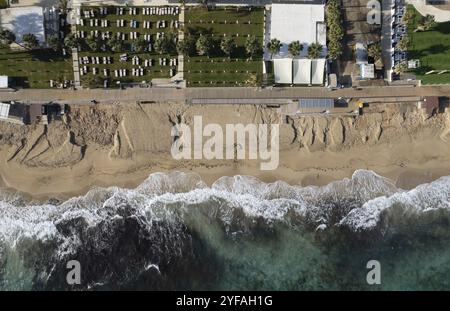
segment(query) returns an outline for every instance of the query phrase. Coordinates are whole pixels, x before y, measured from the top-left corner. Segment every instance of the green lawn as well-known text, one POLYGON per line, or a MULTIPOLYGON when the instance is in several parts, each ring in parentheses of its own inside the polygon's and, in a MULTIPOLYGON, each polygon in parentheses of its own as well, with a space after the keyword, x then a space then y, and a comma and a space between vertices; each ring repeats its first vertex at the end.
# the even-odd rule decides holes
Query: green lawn
POLYGON ((408 26, 408 33, 411 39, 411 44, 408 50, 408 59, 419 59, 421 63, 421 67, 412 71, 424 84, 433 84, 450 83, 450 73, 440 74, 433 74, 425 75, 425 73, 431 70, 450 70, 450 22, 442 23, 437 23, 430 31, 413 32, 422 17, 410 4, 407 10, 413 10, 415 14, 413 21, 408 26))
POLYGON ((0 47, 0 75, 6 75, 14 79, 16 85, 26 88, 50 88, 49 81, 52 80, 58 81, 67 80, 73 80, 72 60, 71 57, 64 58, 63 56, 51 50, 13 51, 8 47, 0 47))
POLYGON ((200 7, 189 7, 186 12, 185 17, 185 22, 186 34, 196 38, 199 32, 212 37, 214 44, 213 51, 211 57, 194 55, 185 58, 184 69, 184 76, 187 81, 189 87, 200 86, 241 86, 256 76, 262 74, 262 51, 251 60, 246 56, 244 44, 248 35, 254 35, 260 40, 261 48, 263 43, 264 16, 264 12, 263 8, 233 7, 217 8, 207 10, 200 7), (231 56, 230 59, 220 51, 220 42, 224 35, 231 37, 235 40, 237 47, 231 56))
MULTIPOLYGON (((116 36, 117 32, 125 33, 128 37, 125 41, 124 49, 121 53, 107 52, 99 52, 83 51, 79 53, 79 57, 88 56, 112 56, 113 60, 112 64, 104 64, 86 65, 88 68, 88 74, 81 77, 81 81, 92 77, 92 68, 97 67, 101 73, 97 74, 103 78, 103 69, 108 68, 110 72, 111 87, 118 81, 127 83, 134 82, 150 81, 154 78, 170 78, 170 68, 176 69, 175 66, 170 67, 167 59, 167 66, 159 66, 159 58, 177 58, 177 54, 169 55, 161 55, 154 52, 137 53, 131 52, 129 47, 133 40, 129 39, 129 32, 137 32, 141 36, 148 34, 152 35, 151 41, 156 42, 156 33, 161 32, 177 34, 177 29, 169 27, 171 21, 175 21, 179 19, 179 15, 142 15, 142 7, 136 7, 137 11, 137 15, 131 15, 127 12, 129 7, 124 7, 124 15, 117 15, 116 10, 117 6, 108 7, 108 15, 103 16, 99 14, 99 7, 87 6, 81 9, 93 9, 96 13, 95 19, 110 21, 108 28, 99 27, 90 27, 89 19, 84 19, 84 26, 77 25, 76 30, 85 31, 88 36, 91 30, 98 30, 99 33, 108 31, 112 33, 112 36, 116 36), (114 72, 115 69, 128 69, 128 77, 115 77, 114 72), (144 76, 134 77, 131 73, 132 68, 138 68, 140 67, 144 68, 144 76), (132 65, 131 58, 136 55, 141 59, 141 66, 132 65), (144 67, 143 63, 145 59, 153 59, 153 67, 144 67), (167 24, 165 28, 157 28, 155 22, 165 20, 167 24), (120 62, 119 59, 122 53, 127 53, 129 57, 127 62, 120 62), (125 20, 125 27, 117 27, 116 21, 121 19, 125 20), (138 28, 132 28, 128 22, 132 20, 138 21, 138 28), (152 28, 143 28, 143 21, 148 21, 152 22, 152 28)), ((84 67, 80 61, 80 67, 84 67)))
MULTIPOLYGON (((103 78, 104 77, 103 72, 104 68, 109 69, 110 73, 109 77, 111 81, 111 86, 114 86, 116 81, 120 81, 124 83, 139 82, 145 81, 149 82, 155 78, 170 78, 170 68, 174 68, 176 67, 164 66, 159 66, 159 58, 176 58, 178 56, 162 54, 164 55, 145 53, 128 53, 128 62, 119 62, 121 53, 105 52, 80 52, 78 57, 89 56, 97 56, 101 57, 105 56, 109 56, 113 58, 112 64, 96 64, 94 65, 90 64, 86 65, 88 68, 88 74, 80 77, 82 81, 88 77, 92 76, 92 68, 95 67, 99 69, 99 76, 103 78), (113 71, 117 69, 128 69, 128 77, 115 77, 113 71), (138 69, 137 68, 141 67, 145 69, 144 76, 134 77, 131 73, 132 68, 138 69), (132 65, 131 57, 138 56, 141 60, 140 66, 132 65), (144 59, 153 59, 153 66, 149 67, 144 67, 144 59)), ((84 66, 80 63, 80 68, 84 66)))

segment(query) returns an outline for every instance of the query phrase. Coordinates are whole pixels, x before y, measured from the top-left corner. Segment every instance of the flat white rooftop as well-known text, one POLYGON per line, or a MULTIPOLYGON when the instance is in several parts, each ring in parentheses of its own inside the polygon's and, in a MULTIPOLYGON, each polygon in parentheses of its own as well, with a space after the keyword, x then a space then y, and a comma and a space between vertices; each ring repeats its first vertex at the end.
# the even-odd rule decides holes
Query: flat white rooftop
POLYGON ((9 87, 8 80, 8 76, 2 76, 4 75, 0 76, 0 88, 7 88, 9 87))
POLYGON ((30 33, 36 36, 40 43, 44 43, 45 41, 43 8, 36 6, 26 6, 24 7, 14 7, 6 9, 0 10, 0 17, 1 27, 9 30, 13 32, 16 36, 16 41, 21 44, 22 41, 22 35, 30 33))
POLYGON ((9 115, 10 105, 6 103, 0 103, 0 119, 7 119, 9 115))
POLYGON ((283 58, 285 59, 274 59, 274 75, 275 83, 284 84, 292 84, 292 59, 288 58, 283 58))
POLYGON ((308 59, 304 58, 300 59, 284 58, 278 58, 273 60, 274 70, 274 75, 275 83, 279 84, 316 85, 322 85, 324 82, 324 74, 326 59, 308 59))
POLYGON ((317 42, 323 46, 323 56, 326 56, 326 30, 324 8, 324 4, 308 4, 274 3, 272 6, 271 16, 270 37, 280 40, 282 46, 279 54, 273 57, 284 57, 288 56, 288 45, 292 42, 298 40, 303 46, 300 56, 306 56, 308 47, 312 43, 317 42))
POLYGON ((293 83, 296 84, 307 84, 307 85, 311 84, 311 63, 312 63, 311 59, 294 59, 293 62, 294 73, 293 78, 293 83))

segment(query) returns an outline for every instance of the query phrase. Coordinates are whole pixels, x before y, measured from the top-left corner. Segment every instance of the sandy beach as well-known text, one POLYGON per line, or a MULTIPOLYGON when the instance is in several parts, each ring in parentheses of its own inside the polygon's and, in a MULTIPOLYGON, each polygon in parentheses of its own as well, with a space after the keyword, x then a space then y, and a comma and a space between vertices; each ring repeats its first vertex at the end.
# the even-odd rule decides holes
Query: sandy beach
POLYGON ((81 195, 96 186, 135 187, 154 172, 166 172, 174 170, 196 172, 209 185, 222 176, 252 175, 266 182, 282 180, 294 185, 324 185, 332 181, 350 177, 356 169, 368 169, 391 179, 401 188, 408 189, 450 174, 450 145, 447 141, 450 130, 448 112, 429 118, 414 106, 405 109, 393 104, 380 106, 369 111, 362 117, 332 117, 312 116, 288 120, 287 124, 280 124, 280 162, 278 168, 272 171, 261 171, 258 160, 174 160, 170 153, 172 139, 170 132, 175 120, 192 123, 193 116, 201 115, 205 123, 241 123, 246 124, 279 123, 280 118, 275 109, 241 106, 188 107, 177 103, 87 107, 74 109, 64 122, 53 122, 46 128, 42 126, 22 126, 0 123, 0 173, 2 186, 19 191, 34 199, 44 200, 50 198, 65 199, 72 196, 81 195))

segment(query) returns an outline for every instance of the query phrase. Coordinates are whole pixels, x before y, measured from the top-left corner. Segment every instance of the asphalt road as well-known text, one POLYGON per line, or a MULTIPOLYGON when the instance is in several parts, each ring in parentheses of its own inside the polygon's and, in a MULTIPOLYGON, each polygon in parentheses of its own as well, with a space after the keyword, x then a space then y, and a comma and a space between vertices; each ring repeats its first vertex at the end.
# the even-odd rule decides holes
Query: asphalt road
POLYGON ((369 87, 357 89, 347 88, 331 91, 323 87, 292 87, 268 88, 264 89, 239 87, 219 88, 187 88, 183 89, 167 88, 131 88, 122 90, 116 89, 69 90, 57 89, 24 89, 13 92, 5 91, 0 91, 0 101, 20 101, 30 103, 44 103, 53 102, 73 104, 88 104, 93 100, 103 103, 123 103, 153 101, 161 102, 168 101, 188 101, 195 98, 209 98, 224 99, 229 98, 256 99, 261 98, 272 99, 293 99, 305 97, 316 98, 336 98, 340 97, 351 98, 415 97, 420 96, 450 96, 450 84, 440 86, 424 86, 418 87, 402 86, 369 87))

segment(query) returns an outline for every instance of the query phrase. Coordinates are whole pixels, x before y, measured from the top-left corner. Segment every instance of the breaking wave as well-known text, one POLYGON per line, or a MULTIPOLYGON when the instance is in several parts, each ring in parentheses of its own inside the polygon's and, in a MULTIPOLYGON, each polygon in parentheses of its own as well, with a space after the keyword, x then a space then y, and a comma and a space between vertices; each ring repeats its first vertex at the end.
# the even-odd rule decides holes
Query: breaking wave
POLYGON ((222 177, 209 188, 197 174, 176 172, 152 174, 135 189, 111 188, 94 188, 85 195, 62 202, 51 200, 45 204, 27 202, 19 195, 0 191, 0 288, 7 289, 288 289, 371 289, 365 282, 365 263, 371 259, 377 259, 391 270, 382 286, 386 289, 418 289, 443 288, 449 284, 444 274, 450 273, 450 263, 441 258, 450 258, 450 177, 444 177, 409 191, 400 190, 389 180, 370 171, 357 170, 351 178, 334 182, 322 187, 313 186, 305 187, 293 186, 284 182, 264 183, 255 178, 246 176, 222 177), (69 260, 78 260, 82 268, 82 282, 78 285, 69 285, 66 280, 67 264, 69 260), (403 274, 418 265, 422 271, 431 271, 432 275, 403 274))

